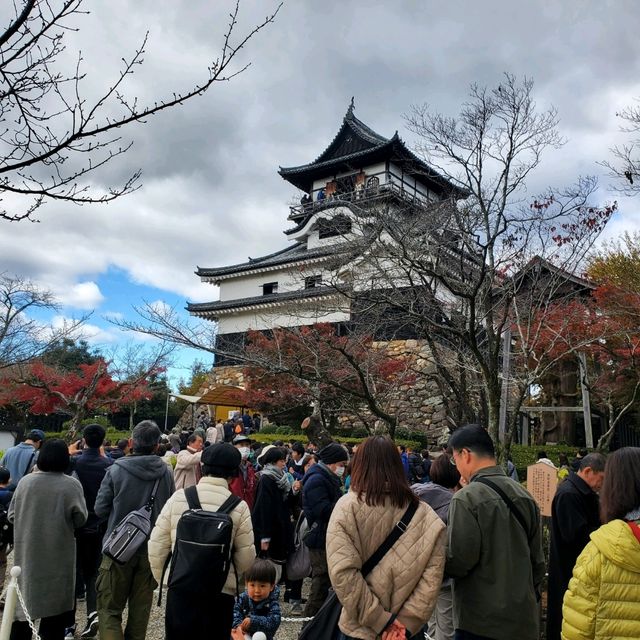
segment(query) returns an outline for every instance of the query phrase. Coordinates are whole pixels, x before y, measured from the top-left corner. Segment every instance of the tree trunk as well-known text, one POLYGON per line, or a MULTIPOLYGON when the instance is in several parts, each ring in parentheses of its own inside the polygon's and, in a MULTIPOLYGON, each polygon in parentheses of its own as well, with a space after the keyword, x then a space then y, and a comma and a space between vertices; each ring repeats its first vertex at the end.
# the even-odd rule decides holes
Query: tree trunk
POLYGON ((65 440, 69 445, 77 439, 77 435, 80 430, 83 417, 83 412, 79 409, 72 417, 71 422, 69 428, 65 437, 65 440))

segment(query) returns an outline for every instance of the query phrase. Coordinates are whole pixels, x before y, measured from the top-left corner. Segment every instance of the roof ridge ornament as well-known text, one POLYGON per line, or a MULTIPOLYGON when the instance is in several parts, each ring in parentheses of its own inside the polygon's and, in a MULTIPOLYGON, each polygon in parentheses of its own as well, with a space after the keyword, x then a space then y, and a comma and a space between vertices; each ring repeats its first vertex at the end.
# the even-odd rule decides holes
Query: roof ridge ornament
POLYGON ((352 97, 346 114, 345 119, 352 117, 355 110, 354 97, 353 95, 352 97))

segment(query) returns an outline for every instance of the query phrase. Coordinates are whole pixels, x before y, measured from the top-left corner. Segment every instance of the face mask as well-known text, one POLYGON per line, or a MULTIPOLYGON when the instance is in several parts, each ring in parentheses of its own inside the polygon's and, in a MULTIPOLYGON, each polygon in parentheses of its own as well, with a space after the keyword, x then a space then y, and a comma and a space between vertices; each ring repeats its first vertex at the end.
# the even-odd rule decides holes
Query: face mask
POLYGON ((344 475, 345 471, 345 467, 341 466, 336 468, 336 474, 338 477, 342 477, 344 475))
POLYGON ((248 447, 240 447, 239 450, 243 459, 249 458, 248 457, 250 453, 250 448, 248 447))

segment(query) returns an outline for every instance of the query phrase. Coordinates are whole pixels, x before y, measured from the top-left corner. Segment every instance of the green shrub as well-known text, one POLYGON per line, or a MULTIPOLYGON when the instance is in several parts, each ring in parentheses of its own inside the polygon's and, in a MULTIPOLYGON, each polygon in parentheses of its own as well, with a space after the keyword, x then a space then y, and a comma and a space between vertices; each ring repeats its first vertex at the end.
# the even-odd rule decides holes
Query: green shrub
POLYGON ((532 446, 518 445, 512 445, 511 450, 512 460, 517 470, 520 480, 526 479, 527 466, 535 464, 538 451, 545 451, 549 459, 557 466, 559 466, 559 456, 562 452, 567 455, 570 461, 575 457, 578 447, 564 444, 556 445, 536 445, 532 446))
POLYGON ((277 426, 275 430, 276 435, 277 434, 284 435, 291 435, 295 432, 294 431, 290 426, 277 426))
POLYGON ((274 424, 267 424, 263 426, 262 426, 260 430, 261 435, 262 434, 272 434, 276 433, 278 426, 274 424))

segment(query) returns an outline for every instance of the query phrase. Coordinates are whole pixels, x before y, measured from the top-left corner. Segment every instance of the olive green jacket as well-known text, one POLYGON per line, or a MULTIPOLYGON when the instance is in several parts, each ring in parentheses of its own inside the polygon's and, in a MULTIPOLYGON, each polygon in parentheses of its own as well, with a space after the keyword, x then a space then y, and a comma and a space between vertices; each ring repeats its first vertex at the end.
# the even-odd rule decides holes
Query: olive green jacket
POLYGON ((531 495, 519 484, 506 476, 501 467, 493 466, 478 470, 468 485, 454 495, 449 510, 447 559, 445 573, 455 579, 453 588, 455 628, 497 640, 539 640, 539 617, 536 593, 545 573, 539 510, 531 495), (500 487, 520 511, 529 528, 526 532, 500 496, 491 488, 476 481, 484 476, 500 487))

